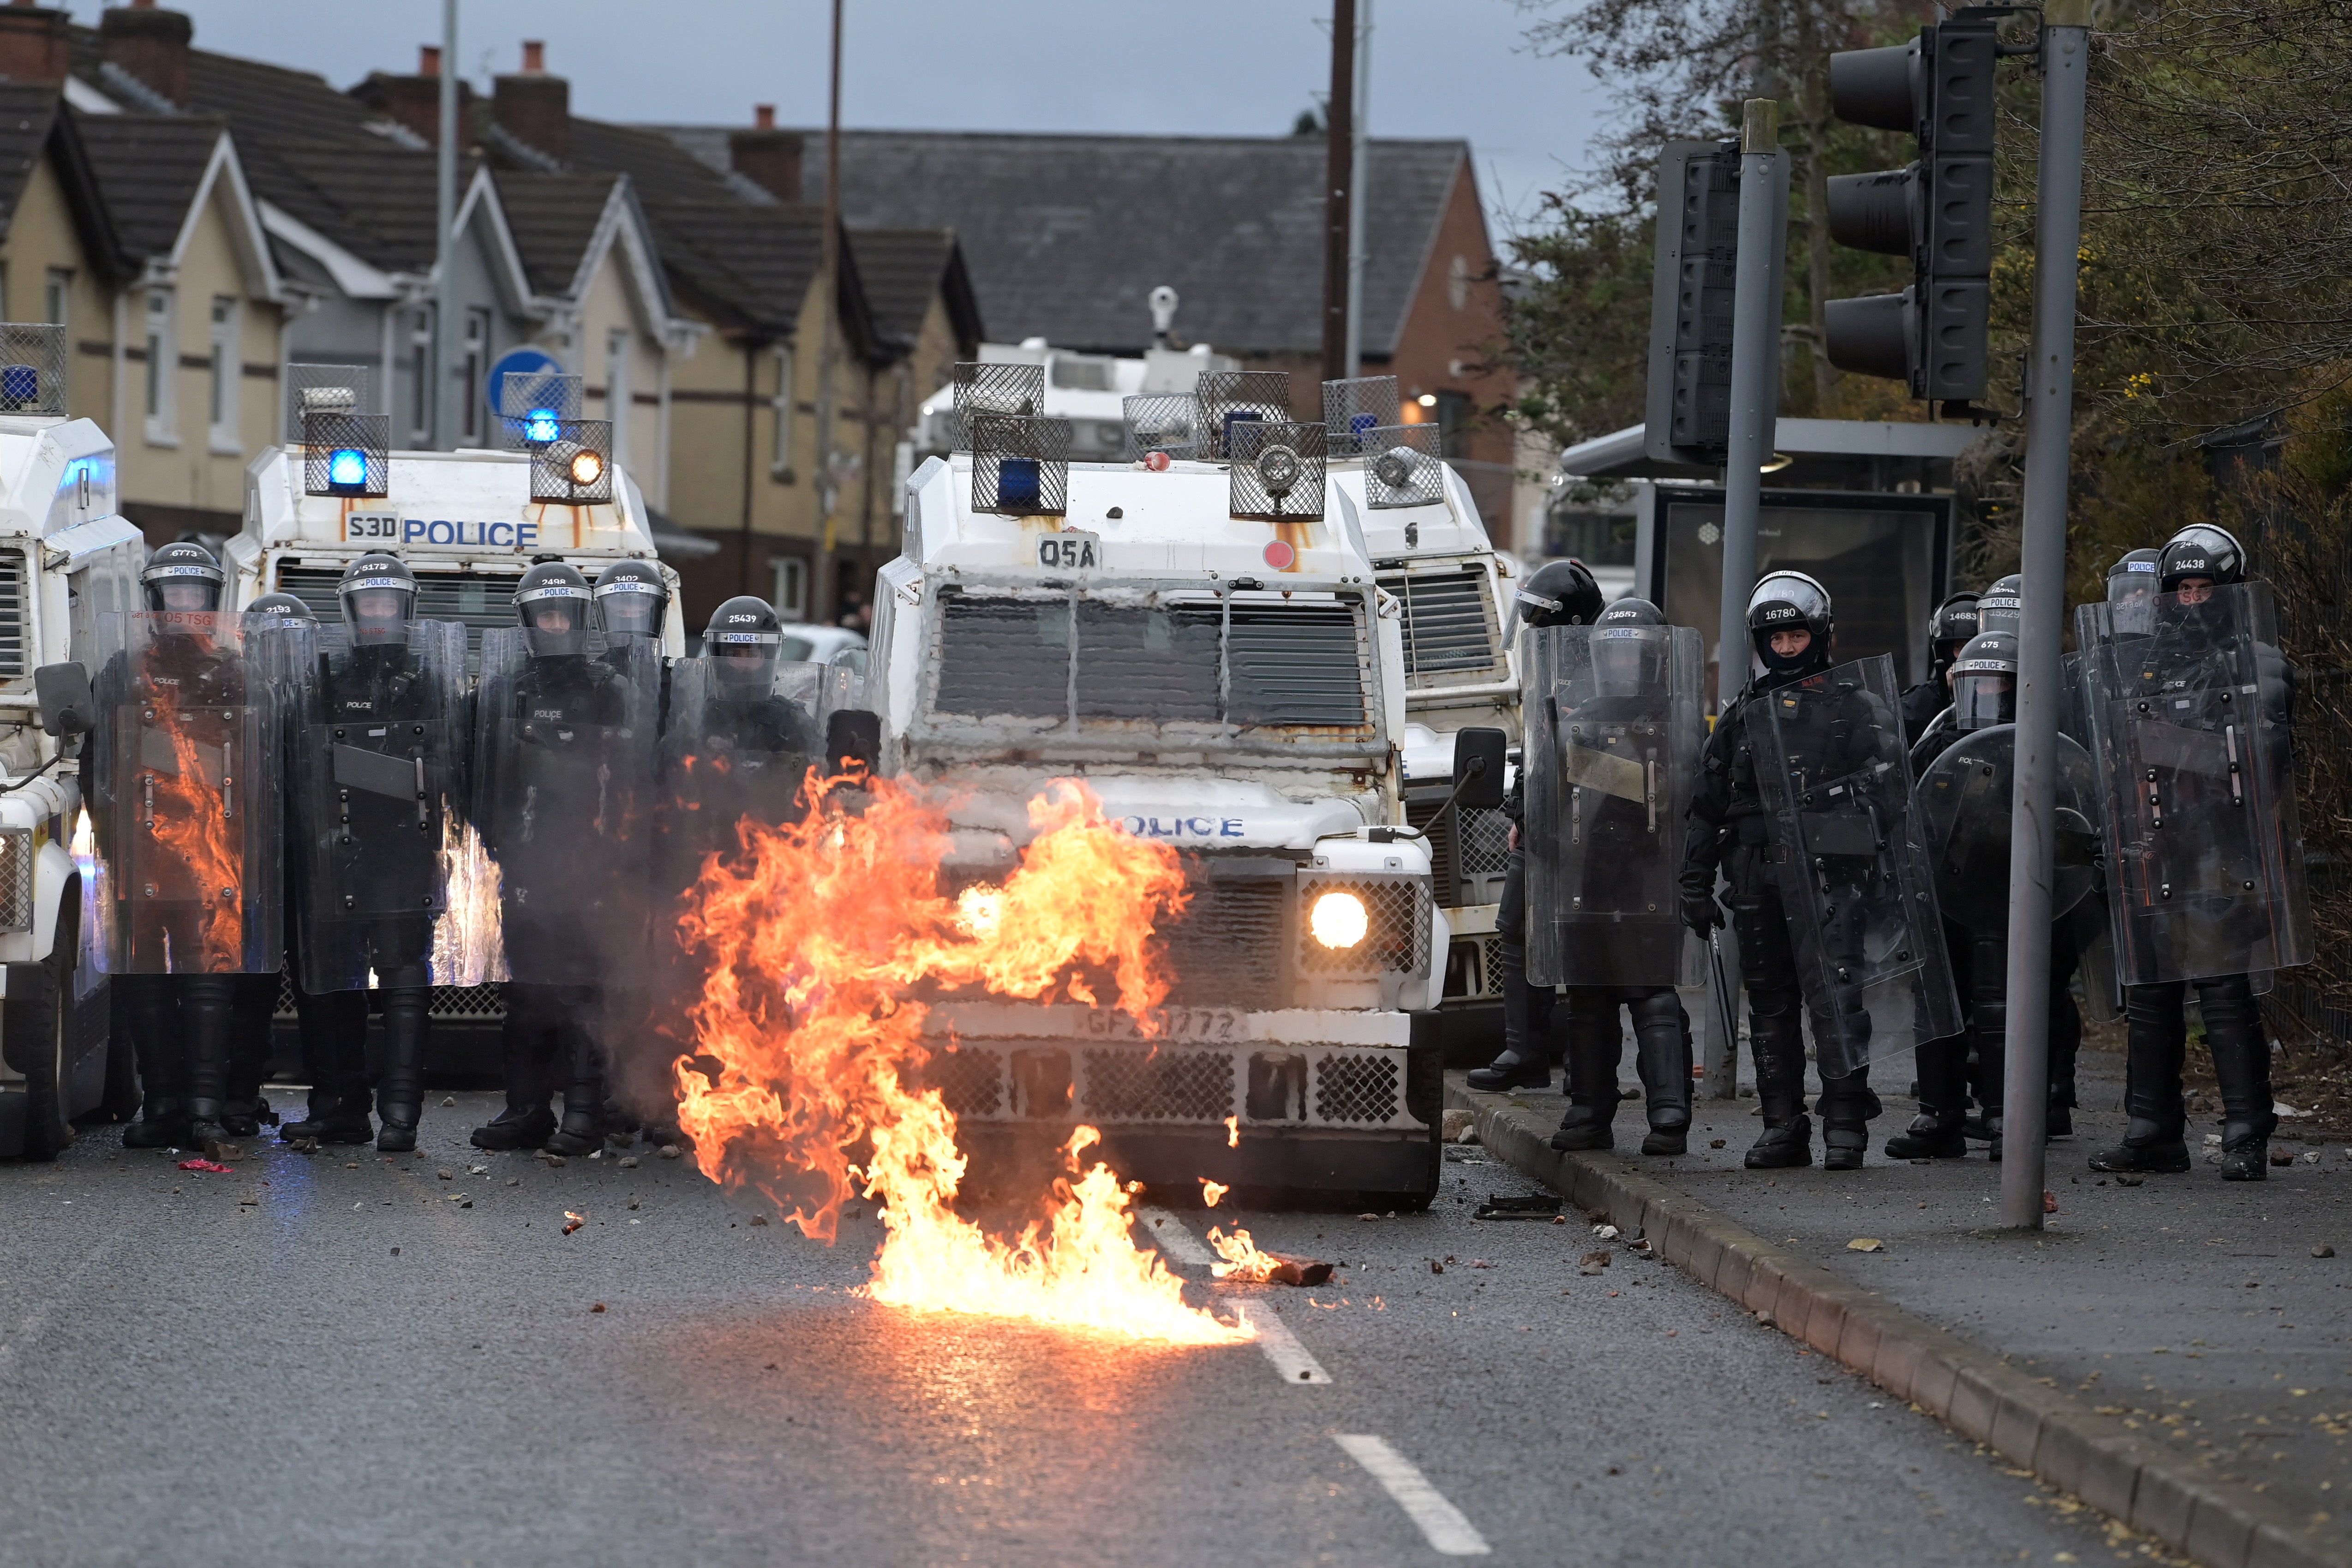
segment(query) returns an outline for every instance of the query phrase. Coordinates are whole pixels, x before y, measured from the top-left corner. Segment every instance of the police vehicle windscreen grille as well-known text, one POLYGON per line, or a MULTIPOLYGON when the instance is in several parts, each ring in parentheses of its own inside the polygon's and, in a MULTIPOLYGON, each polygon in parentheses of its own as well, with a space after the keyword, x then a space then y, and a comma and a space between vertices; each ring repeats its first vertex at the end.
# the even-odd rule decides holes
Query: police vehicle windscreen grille
POLYGON ((1383 576, 1381 584, 1404 601, 1405 661, 1409 679, 1487 672, 1498 666, 1497 647, 1484 571, 1475 566, 1451 573, 1383 576))
MULTIPOLYGON (((418 573, 414 620, 455 621, 467 626, 469 665, 478 660, 482 631, 514 626, 513 598, 518 576, 438 573, 418 573)), ((280 567, 277 588, 304 600, 325 625, 340 625, 341 612, 337 592, 342 574, 341 569, 288 565, 280 567)))
POLYGON ((0 552, 0 677, 17 678, 26 674, 25 637, 26 605, 24 560, 15 552, 0 552))
POLYGON ((1209 597, 1144 604, 1081 600, 1071 602, 951 594, 943 597, 936 710, 944 713, 1033 719, 1066 717, 1074 706, 1077 720, 1360 729, 1368 719, 1356 607, 1347 603, 1234 604, 1229 611, 1209 597))

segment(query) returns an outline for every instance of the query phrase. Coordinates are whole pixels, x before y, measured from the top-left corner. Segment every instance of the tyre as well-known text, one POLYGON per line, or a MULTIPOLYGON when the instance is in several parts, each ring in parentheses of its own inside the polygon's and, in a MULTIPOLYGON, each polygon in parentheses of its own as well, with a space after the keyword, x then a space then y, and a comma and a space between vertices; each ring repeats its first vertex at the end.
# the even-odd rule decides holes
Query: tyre
POLYGON ((0 1041, 6 1041, 9 1064, 25 1076, 27 1106, 21 1157, 35 1162, 53 1161, 72 1140, 69 1098, 71 1048, 71 979, 74 952, 70 910, 60 908, 60 930, 50 958, 36 963, 10 964, 0 1041))

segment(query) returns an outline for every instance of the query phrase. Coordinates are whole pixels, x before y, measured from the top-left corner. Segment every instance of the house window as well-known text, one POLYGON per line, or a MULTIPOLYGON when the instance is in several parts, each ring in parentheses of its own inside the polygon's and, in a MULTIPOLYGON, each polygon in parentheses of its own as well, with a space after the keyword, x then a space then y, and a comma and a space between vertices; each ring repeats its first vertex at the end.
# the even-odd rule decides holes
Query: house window
POLYGON ((614 329, 607 333, 607 414, 612 425, 612 458, 614 464, 625 470, 629 460, 628 436, 632 405, 629 371, 633 335, 625 329, 614 329))
POLYGON ((46 276, 44 300, 46 321, 62 327, 67 325, 72 273, 68 269, 49 268, 46 276))
POLYGON ((1436 416, 1440 426, 1442 455, 1448 459, 1467 459, 1469 431, 1473 410, 1472 399, 1467 393, 1442 390, 1437 393, 1436 416))
POLYGON ((801 622, 806 618, 807 563, 797 557, 774 557, 772 561, 774 578, 773 605, 781 619, 788 623, 801 622))
POLYGON ((231 296, 215 296, 212 302, 210 325, 208 407, 209 443, 215 451, 231 452, 241 451, 237 413, 237 346, 238 300, 231 296))
POLYGON ((411 407, 409 446, 426 449, 434 446, 433 364, 433 323, 430 310, 420 310, 414 314, 410 344, 411 407))
POLYGON ((777 479, 790 479, 792 466, 792 403, 793 356, 790 347, 779 347, 776 353, 776 376, 772 405, 772 475, 777 479))
POLYGON ((491 335, 490 311, 478 308, 468 310, 466 320, 464 370, 459 390, 464 409, 463 436, 468 445, 481 444, 486 405, 484 397, 474 395, 487 375, 491 335))
POLYGON ((173 396, 177 355, 173 294, 169 289, 151 288, 146 295, 146 386, 145 407, 148 440, 167 445, 177 443, 173 426, 173 396))

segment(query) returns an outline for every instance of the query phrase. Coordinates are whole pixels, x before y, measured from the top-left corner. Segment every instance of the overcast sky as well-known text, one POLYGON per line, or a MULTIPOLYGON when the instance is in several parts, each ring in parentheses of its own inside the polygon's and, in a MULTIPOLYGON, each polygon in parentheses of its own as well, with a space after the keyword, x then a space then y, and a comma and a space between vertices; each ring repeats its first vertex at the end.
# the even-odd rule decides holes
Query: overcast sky
MULTIPOLYGON (((847 127, 1177 133, 1282 133, 1328 82, 1328 0, 1192 0, 1150 5, 1128 0, 846 0, 844 118, 847 127)), ((460 60, 478 82, 518 68, 521 38, 545 38, 550 69, 571 79, 575 112, 618 121, 749 121, 754 102, 775 102, 784 124, 822 124, 825 110, 826 0, 461 0, 460 60)), ((1487 210, 1497 216, 1531 210, 1535 195, 1557 184, 1561 164, 1580 164, 1604 99, 1580 63, 1533 58, 1520 41, 1527 19, 1510 0, 1374 0, 1370 123, 1373 135, 1466 137, 1472 143, 1487 210)), ((415 69, 417 46, 438 37, 439 0, 334 0, 297 7, 283 0, 178 0, 194 19, 197 46, 312 69, 346 87, 373 68, 415 69)), ((76 20, 95 23, 97 0, 70 0, 76 20)))

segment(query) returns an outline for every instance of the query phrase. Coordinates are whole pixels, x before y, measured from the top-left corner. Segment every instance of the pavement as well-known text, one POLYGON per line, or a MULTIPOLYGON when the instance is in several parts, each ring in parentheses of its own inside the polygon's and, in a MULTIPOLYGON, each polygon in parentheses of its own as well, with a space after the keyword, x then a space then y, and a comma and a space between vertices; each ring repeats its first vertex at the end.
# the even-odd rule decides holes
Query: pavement
MULTIPOLYGON (((2274 1144, 2294 1157, 2261 1184, 2223 1184, 2210 1163, 2183 1176, 2149 1176, 2127 1185, 2087 1169, 2088 1155, 2123 1134, 2121 1056, 2087 1050, 2081 1059, 2075 1134, 2049 1144, 2047 1184, 2058 1205, 2038 1236, 1999 1228, 2000 1171, 1979 1151, 1965 1162, 1888 1162, 1879 1150, 1916 1112, 1914 1101, 1886 1092, 1910 1077, 1901 1058, 1874 1074, 1887 1102, 1864 1172, 1746 1172, 1740 1159, 1760 1129, 1754 1099, 1699 1101, 1691 1153, 1676 1160, 1639 1157, 1640 1102, 1623 1105, 1617 1122, 1621 1152, 1573 1156, 1564 1167, 1542 1142, 1566 1108, 1559 1095, 1475 1096, 1456 1086, 1449 1103, 1477 1107, 1497 1152, 1605 1207, 1638 1206, 1649 1183, 1782 1274, 1820 1273, 1821 1297, 1873 1318, 1867 1344, 1828 1347, 1869 1373, 1889 1334, 1960 1366, 1990 1360, 2021 1402, 2021 1420, 2102 1450, 2144 1486, 2136 1502, 2127 1479, 2092 1480, 2078 1453, 2034 1468, 2111 1509, 2204 1563, 2352 1562, 2342 1495, 2352 1483, 2352 1148, 2296 1138, 2291 1122, 2274 1144)), ((1997 1444, 2020 1464, 2035 1464, 2028 1437, 1997 1444)), ((1718 1282, 1738 1296, 1750 1292, 1748 1268, 1718 1282)), ((1722 1271, 1703 1247, 1676 1260, 1722 1271)), ((2191 1143, 2219 1128, 2201 1117, 2191 1123, 2191 1143)))
POLYGON ((881 1231, 862 1204, 830 1249, 731 1205, 687 1163, 642 1146, 558 1165, 467 1147, 490 1096, 429 1103, 416 1156, 254 1144, 227 1174, 180 1171, 174 1155, 121 1151, 115 1129, 89 1130, 55 1165, 0 1165, 0 1450, 8 1478, 0 1559, 9 1564, 542 1563, 1424 1563, 1456 1555, 1532 1564, 1965 1564, 2175 1559, 1687 1278, 1584 1221, 1478 1223, 1480 1202, 1531 1184, 1482 1149, 1449 1150, 1444 1195, 1426 1215, 1154 1210, 1141 1223, 1203 1303, 1275 1316, 1256 1344, 1183 1351, 973 1317, 884 1308, 857 1296, 881 1231), (1338 1278, 1318 1289, 1213 1285, 1196 1262, 1209 1222, 1246 1225, 1264 1246, 1339 1263, 1338 1278))

